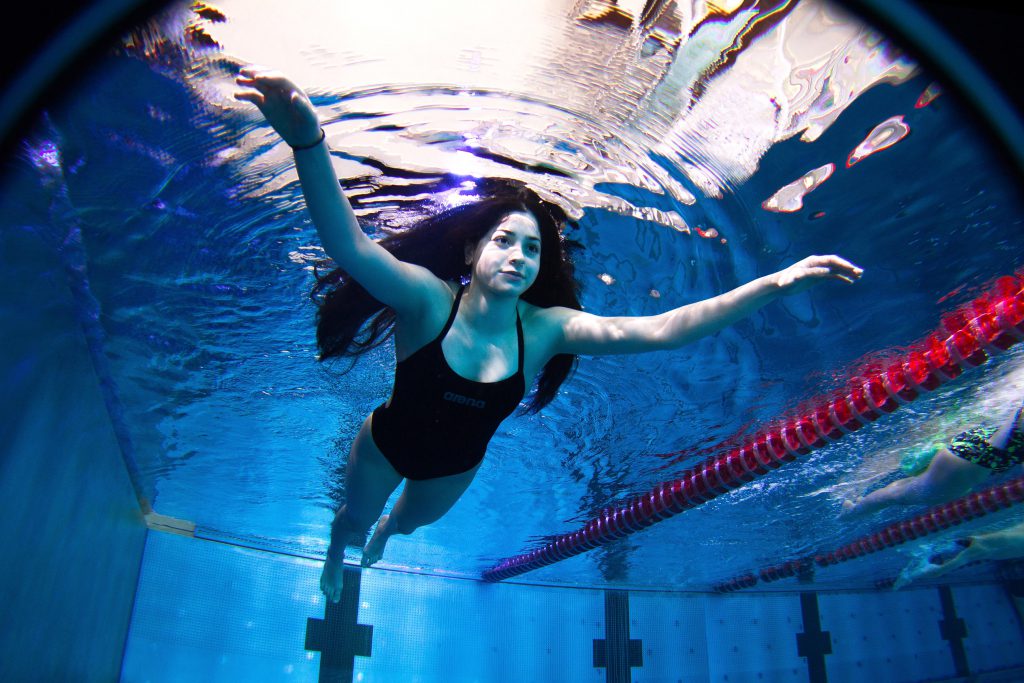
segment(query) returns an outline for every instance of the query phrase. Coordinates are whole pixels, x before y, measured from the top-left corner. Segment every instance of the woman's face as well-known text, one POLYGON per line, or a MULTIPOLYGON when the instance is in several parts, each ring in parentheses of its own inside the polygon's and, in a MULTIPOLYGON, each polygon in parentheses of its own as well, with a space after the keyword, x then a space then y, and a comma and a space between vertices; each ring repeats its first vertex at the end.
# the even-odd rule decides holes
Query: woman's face
POLYGON ((533 215, 527 212, 516 212, 505 215, 490 234, 485 236, 473 249, 467 248, 467 258, 471 259, 473 280, 478 284, 485 285, 496 293, 521 296, 535 281, 540 269, 541 239, 539 226, 533 215))

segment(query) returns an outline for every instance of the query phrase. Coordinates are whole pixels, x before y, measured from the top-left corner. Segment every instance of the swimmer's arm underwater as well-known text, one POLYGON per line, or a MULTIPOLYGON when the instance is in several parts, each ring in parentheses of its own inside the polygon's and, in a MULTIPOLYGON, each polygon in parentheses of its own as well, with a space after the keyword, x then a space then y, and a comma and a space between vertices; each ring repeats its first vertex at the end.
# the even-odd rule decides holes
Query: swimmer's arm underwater
POLYGON ((554 344, 556 352, 587 355, 624 354, 660 350, 676 349, 703 337, 713 334, 747 316, 777 298, 797 293, 828 279, 840 280, 851 284, 860 278, 863 271, 842 258, 833 256, 811 256, 781 271, 754 280, 721 295, 681 307, 658 315, 637 317, 603 317, 564 308, 549 309, 553 325, 561 330, 561 339, 554 344))
POLYGON ((963 548, 953 557, 940 561, 936 558, 911 563, 901 573, 894 588, 899 588, 919 579, 932 579, 958 568, 977 561, 1002 560, 1018 559, 1024 556, 1024 524, 1019 524, 1007 529, 970 536, 956 542, 963 548))
POLYGON ((308 209, 326 253, 373 296, 396 311, 400 318, 417 313, 425 308, 431 296, 443 298, 447 294, 445 285, 425 268, 400 261, 364 233, 349 202, 341 191, 315 109, 306 94, 290 80, 277 72, 254 67, 244 67, 235 81, 240 87, 234 98, 255 104, 270 124, 294 151, 296 165, 308 209))

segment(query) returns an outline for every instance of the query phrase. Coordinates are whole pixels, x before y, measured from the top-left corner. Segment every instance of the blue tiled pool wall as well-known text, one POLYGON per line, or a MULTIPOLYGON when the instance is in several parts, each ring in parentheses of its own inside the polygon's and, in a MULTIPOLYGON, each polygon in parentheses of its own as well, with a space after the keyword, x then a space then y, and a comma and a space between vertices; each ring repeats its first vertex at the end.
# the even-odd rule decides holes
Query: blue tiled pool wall
POLYGON ((0 633, 0 681, 109 681, 118 679, 146 534, 140 509, 119 453, 119 448, 60 259, 49 240, 54 237, 27 224, 0 231, 0 371, 3 375, 2 418, 0 425, 0 495, 3 504, 0 527, 0 600, 4 624, 0 633))
POLYGON ((156 532, 149 536, 121 680, 130 683, 158 683, 164 681, 316 681, 405 682, 542 681, 664 683, 687 681, 887 681, 925 681, 1024 667, 1021 624, 1013 599, 1001 583, 893 592, 775 593, 718 595, 609 591, 514 584, 484 584, 456 579, 373 570, 350 570, 346 597, 328 609, 318 589, 320 562, 156 532))

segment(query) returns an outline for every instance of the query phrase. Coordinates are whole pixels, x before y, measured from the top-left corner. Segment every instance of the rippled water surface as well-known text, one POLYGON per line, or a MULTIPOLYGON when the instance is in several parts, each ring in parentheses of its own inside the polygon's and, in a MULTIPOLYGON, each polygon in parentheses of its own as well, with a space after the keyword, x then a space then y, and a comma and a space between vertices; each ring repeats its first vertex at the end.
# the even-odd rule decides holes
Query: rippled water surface
MULTIPOLYGON (((56 253, 79 270, 75 302, 103 360, 125 429, 121 437, 138 459, 144 489, 160 513, 195 521, 205 535, 315 556, 325 549, 331 515, 344 494, 340 471, 358 423, 389 393, 394 353, 385 348, 347 369, 315 362, 311 268, 324 257, 304 208, 289 150, 250 108, 230 98, 236 67, 252 61, 280 68, 309 90, 325 125, 338 176, 370 234, 383 235, 472 192, 474 177, 523 179, 576 218, 584 308, 605 315, 649 315, 721 292, 814 253, 840 253, 867 270, 855 288, 832 283, 777 303, 716 336, 672 353, 585 359, 558 399, 537 416, 515 416, 503 425, 473 486, 445 520, 390 543, 383 565, 470 576, 553 535, 576 530, 599 509, 636 494, 733 445, 804 402, 835 389, 866 362, 910 345, 937 328, 941 316, 1022 264, 1021 200, 1013 178, 951 91, 898 46, 834 5, 818 1, 747 3, 579 1, 390 3, 386 19, 373 3, 231 2, 177 7, 124 38, 66 100, 40 120, 4 190, 7 266, 38 272, 36 253, 56 253)), ((529 575, 530 579, 569 584, 615 584, 701 590, 746 571, 840 545, 902 515, 896 511, 850 525, 834 521, 842 499, 888 478, 905 450, 986 419, 1004 418, 1024 392, 1021 353, 1012 351, 883 420, 762 479, 629 538, 529 575)), ((891 551, 818 572, 823 584, 860 586, 896 574, 908 553, 891 551)), ((1007 524, 1006 513, 982 524, 1007 524)))

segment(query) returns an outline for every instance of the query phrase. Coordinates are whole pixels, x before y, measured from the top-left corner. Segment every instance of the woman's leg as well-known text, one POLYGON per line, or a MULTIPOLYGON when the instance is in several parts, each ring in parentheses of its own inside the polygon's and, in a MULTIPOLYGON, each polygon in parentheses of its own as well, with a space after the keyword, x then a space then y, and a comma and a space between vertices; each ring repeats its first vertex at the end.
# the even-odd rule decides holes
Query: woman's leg
POLYGON ((402 479, 374 444, 370 432, 370 417, 363 424, 352 445, 347 462, 346 475, 346 504, 339 509, 332 524, 330 545, 321 579, 321 589, 330 601, 336 602, 340 599, 343 577, 344 547, 356 539, 363 539, 367 530, 380 515, 388 499, 402 479))
POLYGON ((382 516, 374 533, 364 549, 362 563, 364 567, 371 566, 380 560, 389 537, 396 533, 407 535, 413 533, 417 528, 433 523, 442 517, 450 510, 472 482, 480 465, 464 473, 427 480, 406 480, 403 492, 389 515, 382 516))
POLYGON ((842 517, 868 513, 890 505, 935 504, 963 495, 991 474, 991 470, 963 459, 944 448, 939 448, 926 470, 919 475, 898 480, 855 501, 844 501, 842 517))

